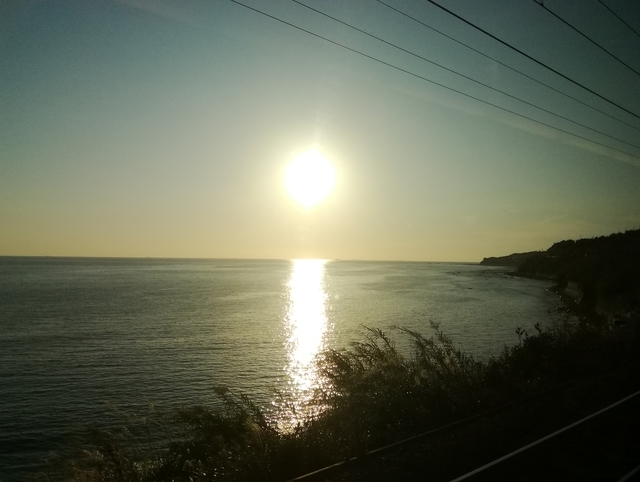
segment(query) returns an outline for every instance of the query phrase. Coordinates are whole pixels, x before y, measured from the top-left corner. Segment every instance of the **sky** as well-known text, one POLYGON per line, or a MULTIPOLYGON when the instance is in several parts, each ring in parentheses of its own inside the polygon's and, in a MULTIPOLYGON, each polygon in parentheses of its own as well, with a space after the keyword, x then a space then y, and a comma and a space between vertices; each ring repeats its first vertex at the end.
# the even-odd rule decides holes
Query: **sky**
MULTIPOLYGON (((546 249, 556 241, 597 236, 640 227, 640 146, 640 119, 518 54, 424 0, 383 0, 389 5, 496 59, 490 60, 375 0, 305 0, 301 2, 406 50, 401 51, 289 0, 242 0, 244 4, 374 58, 364 56, 227 0, 25 0, 0 3, 0 255, 228 258, 301 258, 439 261, 480 261, 483 257, 546 249), (288 163, 310 148, 322 153, 336 168, 336 187, 325 201, 309 209, 301 206, 285 191, 284 176, 288 163), (508 94, 524 99, 528 105, 416 57, 423 57, 508 94), (499 64, 496 60, 553 87, 557 92, 499 64)), ((449 9, 633 113, 640 115, 640 76, 564 25, 532 0, 438 0, 449 9)), ((596 0, 546 0, 543 4, 640 72, 640 39, 596 0)), ((640 3, 634 0, 602 0, 607 6, 640 32, 640 3)))

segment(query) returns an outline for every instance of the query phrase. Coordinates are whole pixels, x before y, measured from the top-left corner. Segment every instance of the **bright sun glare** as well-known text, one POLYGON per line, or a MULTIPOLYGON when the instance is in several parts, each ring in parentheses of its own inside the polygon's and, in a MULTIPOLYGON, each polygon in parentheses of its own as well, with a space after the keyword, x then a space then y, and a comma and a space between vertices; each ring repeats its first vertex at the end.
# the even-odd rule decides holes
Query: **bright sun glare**
POLYGON ((316 205, 327 197, 334 188, 336 180, 336 174, 334 169, 330 162, 322 155, 315 150, 310 150, 301 154, 292 161, 287 168, 285 178, 286 187, 290 195, 301 205, 306 208, 316 205))

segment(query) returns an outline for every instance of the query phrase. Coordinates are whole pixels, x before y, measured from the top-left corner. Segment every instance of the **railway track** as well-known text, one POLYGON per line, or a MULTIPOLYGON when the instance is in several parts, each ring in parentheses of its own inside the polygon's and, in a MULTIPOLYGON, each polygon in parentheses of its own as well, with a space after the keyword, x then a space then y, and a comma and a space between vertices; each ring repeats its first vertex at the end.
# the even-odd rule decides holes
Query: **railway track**
POLYGON ((354 481, 473 481, 609 481, 613 482, 640 481, 640 469, 634 472, 640 463, 640 365, 631 364, 605 375, 568 386, 532 401, 514 406, 466 424, 439 431, 431 436, 409 441, 338 466, 333 469, 300 479, 300 482, 322 481, 331 482, 354 481))
POLYGON ((520 452, 510 454, 456 478, 452 482, 470 481, 474 482, 504 480, 535 481, 566 481, 571 480, 590 481, 601 481, 640 480, 640 474, 632 474, 640 464, 640 391, 623 399, 568 426, 522 448, 520 452))

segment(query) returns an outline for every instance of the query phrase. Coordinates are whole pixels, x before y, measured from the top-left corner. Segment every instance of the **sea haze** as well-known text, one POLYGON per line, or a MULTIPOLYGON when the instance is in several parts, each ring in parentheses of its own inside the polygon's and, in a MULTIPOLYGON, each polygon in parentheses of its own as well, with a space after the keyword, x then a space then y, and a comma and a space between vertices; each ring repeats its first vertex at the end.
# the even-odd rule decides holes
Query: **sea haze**
MULTIPOLYGON (((79 427, 104 424, 107 403, 126 411, 139 411, 150 401, 166 409, 182 405, 219 403, 211 389, 222 384, 244 392, 269 410, 274 406, 274 389, 297 398, 314 383, 313 355, 324 348, 340 348, 363 338, 366 326, 388 330, 397 325, 430 335, 429 321, 433 321, 465 349, 482 358, 498 353, 505 344, 517 343, 515 328, 551 323, 560 300, 545 289, 548 283, 505 276, 502 269, 461 264, 333 261, 28 258, 0 258, 0 479, 9 482, 41 461, 49 452, 64 446, 79 427)), ((407 350, 407 341, 397 334, 398 347, 407 350)))

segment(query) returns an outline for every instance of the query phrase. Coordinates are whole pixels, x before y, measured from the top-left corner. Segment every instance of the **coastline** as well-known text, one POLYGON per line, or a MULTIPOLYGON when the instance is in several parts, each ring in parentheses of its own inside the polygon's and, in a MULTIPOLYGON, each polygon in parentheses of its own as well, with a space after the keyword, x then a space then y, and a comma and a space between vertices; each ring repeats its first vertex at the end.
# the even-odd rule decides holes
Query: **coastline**
POLYGON ((479 264, 499 264, 516 268, 509 274, 516 276, 548 280, 556 283, 555 291, 563 296, 563 299, 578 317, 588 319, 594 323, 607 323, 616 325, 627 324, 637 325, 640 320, 640 229, 590 239, 568 240, 555 243, 545 251, 515 254, 498 258, 486 258, 479 264))
MULTIPOLYGON (((512 447, 541 430, 553 430, 558 419, 567 424, 569 411, 562 406, 579 406, 582 398, 605 401, 597 380, 610 374, 622 374, 606 389, 619 394, 640 382, 640 353, 636 323, 612 324, 602 317, 579 291, 581 285, 561 275, 552 289, 563 301, 564 323, 554 327, 517 328, 518 342, 486 360, 477 360, 454 344, 437 325, 432 326, 431 336, 402 328, 393 335, 373 329, 349 349, 322 351, 319 368, 327 380, 308 402, 315 416, 300 419, 300 425, 292 431, 282 431, 251 399, 236 391, 219 391, 225 410, 201 406, 188 406, 164 418, 149 417, 160 431, 173 427, 181 433, 180 442, 151 453, 132 449, 145 445, 144 425, 97 433, 97 438, 87 439, 72 461, 79 472, 77 480, 154 480, 206 480, 205 473, 221 473, 216 480, 241 481, 250 480, 281 481, 344 460, 368 460, 366 454, 414 435, 507 406, 515 406, 512 412, 493 416, 455 437, 472 440, 484 437, 483 457, 494 456, 507 447, 506 440, 512 447), (395 348, 398 337, 406 337, 415 350, 408 356, 395 348), (559 388, 588 381, 599 388, 572 391, 559 388), (524 399, 540 400, 539 408, 515 408, 524 399), (529 423, 533 414, 545 423, 529 423), (514 434, 506 426, 519 427, 514 434), (87 454, 99 454, 99 458, 87 458, 87 454), (126 477, 117 475, 124 468, 126 477)), ((389 470, 410 479, 418 469, 394 454, 376 471, 365 476, 357 471, 348 478, 334 480, 384 480, 371 477, 389 470)), ((445 441, 420 446, 423 453, 436 454, 430 465, 432 469, 442 460, 448 460, 441 470, 459 463, 460 453, 445 441)), ((519 270, 506 275, 541 280, 538 270, 519 270)), ((467 463, 482 461, 473 457, 473 443, 467 463)))

